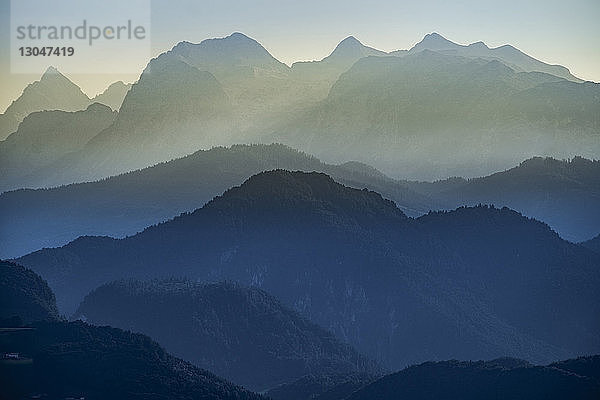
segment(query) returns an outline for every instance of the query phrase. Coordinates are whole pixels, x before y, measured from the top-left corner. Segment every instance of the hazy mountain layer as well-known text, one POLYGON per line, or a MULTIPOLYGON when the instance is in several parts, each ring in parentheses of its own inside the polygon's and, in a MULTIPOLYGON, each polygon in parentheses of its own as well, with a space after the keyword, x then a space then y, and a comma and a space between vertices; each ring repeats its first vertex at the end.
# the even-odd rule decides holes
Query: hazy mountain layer
POLYGON ((377 367, 348 346, 341 343, 330 333, 306 320, 263 291, 225 283, 207 285, 185 281, 168 280, 155 282, 123 281, 105 285, 91 292, 80 305, 74 318, 82 318, 97 325, 108 325, 146 334, 156 340, 173 354, 250 389, 261 391, 282 383, 293 381, 307 374, 347 374, 378 371, 377 367))
POLYGON ((581 83, 563 67, 544 64, 509 46, 489 50, 484 44, 460 46, 432 34, 409 51, 390 55, 363 45, 352 36, 341 42, 330 56, 316 62, 295 64, 291 68, 278 61, 256 41, 238 32, 224 38, 206 40, 197 44, 183 42, 152 60, 126 96, 120 113, 114 124, 77 153, 65 157, 36 176, 28 185, 45 186, 93 180, 145 167, 218 145, 279 141, 337 164, 350 159, 368 163, 395 177, 418 179, 434 179, 457 175, 469 177, 484 175, 507 168, 533 156, 572 157, 576 155, 592 158, 600 157, 598 85, 590 82, 581 83))
POLYGON ((500 207, 505 206, 547 223, 565 239, 576 242, 591 238, 600 232, 600 162, 576 157, 569 161, 561 161, 550 158, 535 158, 524 161, 516 167, 485 177, 468 180, 454 179, 432 183, 406 182, 407 186, 418 192, 452 208, 464 205, 493 204, 500 207))
POLYGON ((207 151, 200 151, 184 158, 97 182, 72 185, 46 190, 21 190, 0 194, 0 219, 5 222, 0 227, 0 257, 8 258, 20 256, 44 247, 61 246, 82 235, 104 235, 118 237, 135 234, 146 227, 200 207, 213 198, 233 186, 239 185, 256 173, 279 168, 291 170, 318 171, 329 173, 339 181, 350 186, 375 190, 396 202, 399 207, 409 215, 419 215, 442 206, 402 184, 389 178, 370 167, 356 163, 348 163, 337 166, 322 163, 317 159, 282 145, 240 146, 228 148, 217 148, 207 151))
POLYGON ((298 114, 271 133, 263 134, 263 141, 279 141, 315 155, 328 162, 338 162, 348 158, 368 163, 394 177, 413 178, 429 180, 451 176, 479 176, 507 168, 527 158, 544 155, 567 158, 579 155, 590 158, 600 156, 600 125, 599 112, 600 85, 589 82, 577 83, 539 72, 516 72, 497 60, 490 61, 445 55, 426 50, 402 57, 367 57, 356 62, 333 86, 327 98, 305 114, 298 114))
POLYGON ((174 274, 204 280, 232 280, 266 289, 313 321, 329 329, 371 357, 395 367, 429 359, 517 356, 534 361, 552 361, 570 355, 595 352, 600 346, 596 289, 600 285, 599 258, 595 253, 561 239, 545 225, 509 210, 484 207, 463 208, 447 213, 432 213, 414 220, 407 218, 393 203, 372 192, 342 187, 325 175, 275 171, 254 176, 238 188, 231 189, 201 209, 122 240, 85 237, 59 249, 43 250, 21 258, 20 262, 40 273, 55 290, 62 312, 72 312, 88 291, 108 281, 128 277, 157 277, 174 274))
POLYGON ((118 111, 120 108, 124 99, 132 84, 126 84, 121 81, 117 81, 112 84, 103 92, 92 98, 91 101, 93 103, 97 102, 108 106, 112 109, 118 111))
MULTIPOLYGON (((540 61, 532 57, 509 45, 505 45, 495 48, 490 48, 482 42, 478 42, 472 43, 466 46, 457 44, 448 40, 437 33, 432 33, 425 36, 423 40, 418 43, 406 53, 413 54, 425 50, 429 50, 449 55, 454 55, 476 59, 498 60, 519 72, 542 72, 566 79, 575 82, 582 82, 582 80, 573 76, 568 69, 560 65, 551 65, 540 61)), ((403 53, 397 53, 393 55, 403 55, 403 53)))
POLYGON ((40 80, 33 83, 27 86, 19 98, 12 103, 0 117, 0 140, 4 140, 9 135, 17 130, 18 124, 29 114, 37 111, 52 110, 75 111, 84 109, 88 106, 90 101, 88 97, 82 92, 80 88, 54 68, 50 67, 43 75, 40 80))
POLYGON ((85 110, 73 112, 59 111, 47 111, 35 112, 27 116, 16 131, 0 143, 0 192, 29 186, 31 183, 39 181, 39 175, 44 173, 47 167, 68 154, 82 149, 90 139, 112 124, 117 114, 108 107, 98 103, 94 103, 85 110))

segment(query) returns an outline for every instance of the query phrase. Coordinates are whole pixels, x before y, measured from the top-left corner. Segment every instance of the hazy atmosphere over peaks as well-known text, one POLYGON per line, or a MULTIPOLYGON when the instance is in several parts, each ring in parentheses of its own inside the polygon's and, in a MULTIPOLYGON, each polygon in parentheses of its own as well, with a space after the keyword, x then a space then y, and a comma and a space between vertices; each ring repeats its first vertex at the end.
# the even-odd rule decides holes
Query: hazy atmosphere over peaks
POLYGON ((323 400, 588 400, 600 399, 600 67, 600 3, 593 1, 418 2, 335 0, 326 2, 109 0, 103 2, 18 0, 0 2, 0 399, 323 400), (22 56, 15 65, 8 52, 11 25, 15 43, 22 56), (74 30, 73 38, 42 37, 43 30, 74 30), (148 32, 146 38, 117 36, 133 26, 148 32), (107 70, 129 73, 103 75, 107 70))
MULTIPOLYGON (((574 75, 586 80, 600 81, 600 27, 594 20, 600 12, 600 3, 594 0, 560 1, 506 1, 501 4, 471 0, 456 3, 438 0, 425 3, 387 0, 375 3, 335 0, 326 2, 311 0, 300 2, 284 2, 269 0, 258 3, 250 0, 235 1, 235 7, 230 3, 211 2, 152 0, 152 51, 156 56, 182 40, 197 42, 209 37, 224 36, 235 31, 241 31, 259 40, 276 58, 289 65, 300 60, 319 60, 327 56, 343 37, 354 35, 365 44, 384 51, 408 49, 421 40, 425 34, 435 31, 458 43, 467 44, 481 40, 491 47, 498 47, 508 43, 533 56, 548 63, 566 65, 574 75)), ((39 75, 10 74, 9 47, 10 11, 9 0, 0 0, 0 85, 3 89, 0 98, 0 110, 4 110, 20 93, 26 84, 37 79, 39 75)), ((70 77, 92 98, 115 81, 134 82, 138 74, 120 75, 80 75, 70 77)))

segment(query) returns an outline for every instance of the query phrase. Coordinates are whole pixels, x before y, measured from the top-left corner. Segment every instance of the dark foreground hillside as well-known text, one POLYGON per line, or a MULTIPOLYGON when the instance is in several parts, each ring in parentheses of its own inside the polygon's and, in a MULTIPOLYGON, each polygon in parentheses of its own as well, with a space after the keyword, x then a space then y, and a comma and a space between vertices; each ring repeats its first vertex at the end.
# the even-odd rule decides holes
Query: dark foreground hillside
POLYGON ((18 317, 21 321, 28 322, 43 320, 54 320, 58 319, 58 312, 54 294, 45 281, 32 271, 21 266, 10 262, 0 260, 0 320, 5 320, 14 317, 18 317))
POLYGON ((285 307, 276 299, 261 290, 228 283, 202 284, 179 280, 149 282, 129 281, 112 282, 91 292, 80 306, 75 316, 97 325, 109 325, 146 334, 156 340, 173 354, 252 390, 265 390, 282 383, 290 382, 309 374, 318 375, 372 373, 380 372, 376 366, 347 345, 343 344, 330 333, 301 317, 295 312, 285 307))
POLYGON ((246 391, 188 363, 169 355, 157 344, 146 336, 108 327, 97 327, 80 322, 40 322, 32 324, 33 330, 0 334, 0 352, 19 353, 19 360, 0 360, 1 397, 8 400, 21 399, 25 396, 45 395, 48 399, 82 398, 93 400, 116 399, 190 399, 214 400, 219 399, 242 400, 261 399, 262 397, 246 391))

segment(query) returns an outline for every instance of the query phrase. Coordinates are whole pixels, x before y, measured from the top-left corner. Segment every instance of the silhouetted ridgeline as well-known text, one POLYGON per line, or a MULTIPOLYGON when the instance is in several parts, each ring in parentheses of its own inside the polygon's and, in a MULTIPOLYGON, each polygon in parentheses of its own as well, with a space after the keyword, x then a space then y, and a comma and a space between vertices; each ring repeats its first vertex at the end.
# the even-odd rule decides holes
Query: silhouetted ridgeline
POLYGON ((145 283, 137 281, 121 281, 104 285, 90 293, 78 308, 74 318, 82 318, 97 325, 109 325, 146 334, 155 339, 173 354, 250 389, 260 391, 298 379, 307 374, 324 375, 376 374, 381 371, 375 364, 359 354, 349 346, 341 343, 330 333, 303 318, 263 291, 228 283, 202 284, 179 280, 165 280, 145 283))
POLYGON ((45 281, 32 271, 21 266, 10 262, 0 260, 0 318, 5 320, 14 317, 19 317, 24 323, 41 320, 55 320, 59 317, 54 294, 45 281))
MULTIPOLYGON (((365 46, 352 37, 343 40, 330 56, 318 62, 294 64, 291 68, 278 61, 258 42, 240 33, 235 33, 225 38, 209 39, 197 44, 182 42, 150 61, 138 80, 126 94, 116 120, 80 149, 22 179, 24 186, 39 187, 93 180, 145 167, 218 145, 280 142, 311 153, 330 163, 354 160, 371 164, 392 176, 415 179, 438 179, 453 176, 480 176, 510 167, 525 159, 538 155, 566 158, 578 155, 593 159, 600 157, 598 97, 600 85, 575 78, 563 66, 552 66, 531 58, 511 46, 490 49, 481 42, 468 46, 461 46, 431 34, 409 51, 387 54, 365 46)), ((20 118, 40 109, 33 107, 20 118)), ((23 102, 30 96, 22 96, 15 104, 23 102)), ((62 108, 58 100, 52 108, 62 108)))
POLYGON ((455 207, 462 205, 493 204, 511 208, 549 224, 565 239, 576 242, 596 236, 600 228, 600 161, 594 161, 576 157, 571 160, 557 160, 550 158, 537 157, 525 161, 516 167, 485 177, 468 180, 456 179, 431 183, 411 182, 406 183, 411 189, 435 199, 439 203, 455 207))
POLYGON ((315 158, 282 145, 237 145, 230 148, 214 148, 208 151, 200 151, 184 158, 157 165, 149 168, 91 183, 85 183, 45 190, 21 190, 0 194, 0 218, 4 223, 0 225, 0 257, 17 257, 44 247, 54 247, 63 245, 82 235, 104 235, 118 237, 135 234, 150 225, 172 218, 180 213, 192 211, 233 186, 239 185, 251 176, 259 172, 280 168, 291 170, 318 171, 329 173, 340 182, 359 188, 370 188, 395 201, 399 207, 412 215, 418 215, 441 206, 372 168, 358 163, 346 163, 338 166, 323 163, 315 158))
POLYGON ((262 398, 168 354, 157 344, 146 336, 108 327, 97 327, 80 322, 59 322, 53 293, 38 275, 22 267, 8 262, 0 262, 0 355, 0 398, 8 400, 40 397, 53 399, 76 398, 82 397, 93 400, 109 399, 212 399, 249 400, 262 398), (24 329, 20 326, 22 320, 28 324, 24 329))
POLYGON ((393 203, 372 192, 343 187, 324 174, 274 171, 255 175, 239 187, 233 188, 198 210, 125 239, 83 237, 61 248, 41 250, 18 260, 42 275, 55 291, 62 312, 71 313, 89 291, 108 281, 130 277, 147 278, 177 275, 203 280, 230 280, 262 288, 313 321, 335 333, 363 353, 395 368, 430 359, 469 359, 514 356, 541 363, 599 351, 600 345, 597 317, 600 307, 596 292, 600 286, 599 255, 563 240, 546 225, 507 209, 477 207, 432 213, 414 220, 407 218, 393 203))
POLYGON ((80 322, 38 322, 33 324, 34 330, 0 335, 0 351, 5 352, 17 352, 23 358, 20 362, 0 361, 2 385, 0 390, 3 398, 10 400, 43 394, 56 399, 84 397, 91 400, 112 399, 203 399, 257 400, 262 398, 168 354, 157 344, 146 336, 108 327, 97 327, 80 322))

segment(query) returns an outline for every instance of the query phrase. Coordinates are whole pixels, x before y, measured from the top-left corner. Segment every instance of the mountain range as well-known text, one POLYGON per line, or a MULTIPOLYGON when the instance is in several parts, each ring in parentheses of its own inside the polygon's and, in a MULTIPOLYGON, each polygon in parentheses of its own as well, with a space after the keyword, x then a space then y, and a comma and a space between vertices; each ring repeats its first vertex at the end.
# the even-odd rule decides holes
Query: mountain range
POLYGON ((89 235, 103 235, 117 237, 135 234, 148 226, 167 220, 184 212, 193 211, 229 188, 240 184, 254 174, 274 169, 280 169, 326 172, 341 182, 350 186, 375 190, 395 201, 402 210, 412 216, 420 215, 432 209, 443 208, 433 200, 384 175, 371 167, 357 163, 346 163, 339 165, 325 164, 315 158, 282 145, 238 145, 227 148, 216 148, 206 151, 199 151, 189 156, 141 170, 94 182, 71 185, 51 189, 14 191, 0 194, 0 217, 5 223, 0 226, 0 257, 8 258, 20 256, 43 247, 54 247, 63 245, 80 236, 89 235))
POLYGON ((51 110, 56 110, 73 112, 86 109, 90 104, 97 103, 105 104, 114 110, 118 110, 125 96, 131 85, 120 82, 116 82, 108 87, 104 92, 91 99, 81 91, 79 87, 53 67, 49 67, 41 77, 39 81, 33 82, 24 89, 22 94, 0 115, 0 141, 5 139, 14 132, 16 132, 19 125, 28 115, 35 112, 51 110))
POLYGON ((512 210, 489 207, 460 208, 451 212, 435 212, 416 219, 408 218, 394 203, 373 192, 343 187, 324 174, 276 171, 254 175, 241 186, 229 190, 200 209, 121 240, 99 237, 82 237, 61 248, 40 250, 17 260, 42 275, 56 293, 61 312, 72 313, 88 291, 111 280, 134 277, 143 279, 176 275, 205 281, 231 280, 267 290, 289 306, 388 367, 397 368, 419 361, 434 359, 516 356, 540 363, 596 351, 600 343, 597 326, 598 304, 595 292, 600 282, 598 254, 563 240, 545 224, 524 217, 512 210))
POLYGON ((34 273, 18 265, 0 261, 1 310, 0 327, 0 383, 0 394, 3 399, 43 398, 60 399, 78 398, 97 399, 199 399, 258 400, 263 398, 168 354, 155 342, 146 336, 108 327, 98 327, 78 321, 69 323, 59 319, 53 293, 45 282, 34 273))
POLYGON ((93 235, 120 237, 137 233, 147 227, 200 207, 229 188, 240 184, 256 173, 276 169, 325 172, 341 183, 358 189, 366 188, 376 191, 394 202, 408 216, 417 217, 433 210, 449 210, 464 205, 491 204, 501 207, 506 206, 548 224, 565 239, 577 242, 596 236, 600 225, 600 162, 578 158, 568 161, 537 158, 527 160, 512 169, 486 177, 468 180, 456 178, 431 183, 391 179, 376 169, 360 163, 328 164, 283 145, 240 145, 197 152, 189 156, 141 170, 93 182, 40 190, 19 190, 0 194, 0 217, 5 223, 0 226, 0 257, 9 258, 18 257, 41 248, 61 246, 80 236, 93 235))
POLYGON ((402 57, 367 57, 358 61, 336 81, 325 100, 303 113, 297 113, 291 121, 285 121, 272 131, 261 134, 261 141, 278 141, 315 155, 325 161, 334 162, 350 159, 367 163, 394 177, 405 177, 429 180, 457 176, 474 177, 501 170, 533 156, 550 156, 568 158, 578 155, 590 158, 598 157, 600 142, 598 135, 600 125, 599 112, 600 85, 591 82, 577 83, 541 72, 517 72, 497 60, 472 59, 425 50, 402 57))
POLYGON ((182 280, 172 280, 150 282, 128 281, 115 282, 101 286, 86 296, 73 317, 101 326, 107 325, 145 334, 156 340, 174 355, 254 391, 263 391, 284 383, 289 383, 309 374, 318 376, 336 374, 348 375, 360 373, 375 377, 382 370, 348 346, 340 342, 330 333, 301 317, 265 292, 255 288, 247 288, 229 283, 203 284, 182 280))
POLYGON ((429 35, 408 51, 388 54, 363 45, 352 36, 343 40, 329 56, 320 61, 294 63, 291 68, 277 60, 258 42, 238 32, 224 38, 209 39, 197 44, 182 42, 151 61, 127 95, 115 121, 80 149, 37 171, 33 179, 23 181, 30 188, 94 180, 145 167, 220 145, 280 142, 314 155, 331 164, 353 160, 368 163, 394 177, 427 180, 456 176, 475 177, 505 169, 534 156, 598 158, 599 154, 598 85, 575 78, 563 67, 549 65, 527 56, 511 46, 490 49, 480 42, 467 46, 457 45, 436 34, 429 35))

